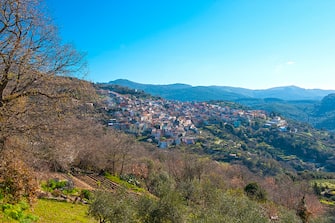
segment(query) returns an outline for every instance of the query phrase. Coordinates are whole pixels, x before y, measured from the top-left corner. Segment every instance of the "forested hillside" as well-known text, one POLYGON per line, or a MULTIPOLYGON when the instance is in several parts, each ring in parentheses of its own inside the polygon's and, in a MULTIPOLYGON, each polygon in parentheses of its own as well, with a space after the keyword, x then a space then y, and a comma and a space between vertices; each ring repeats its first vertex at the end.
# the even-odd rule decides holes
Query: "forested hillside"
POLYGON ((110 81, 109 84, 118 85, 134 89, 142 90, 153 95, 163 97, 170 100, 187 101, 199 101, 222 100, 230 100, 230 101, 242 99, 254 99, 277 98, 283 100, 320 100, 327 95, 335 92, 335 90, 307 89, 301 88, 294 86, 290 86, 278 87, 261 90, 253 90, 244 88, 225 86, 194 86, 183 84, 156 85, 152 84, 142 84, 123 79, 117 79, 119 80, 110 81))
POLYGON ((252 108, 259 108, 265 110, 269 112, 275 112, 280 114, 288 118, 295 120, 299 122, 307 123, 314 127, 319 129, 328 130, 334 132, 335 128, 334 117, 334 94, 327 95, 319 101, 317 100, 299 100, 287 101, 279 99, 274 98, 258 99, 240 99, 235 101, 242 104, 243 104, 252 108))
POLYGON ((269 114, 261 110, 251 110, 234 103, 220 101, 192 103, 180 103, 151 96, 140 91, 114 86, 94 84, 78 78, 85 65, 83 55, 59 39, 52 21, 45 14, 37 0, 0 0, 0 81, 0 218, 2 222, 91 222, 95 220, 99 222, 284 222, 334 222, 334 137, 331 133, 318 131, 303 124, 289 122, 277 114, 269 114))

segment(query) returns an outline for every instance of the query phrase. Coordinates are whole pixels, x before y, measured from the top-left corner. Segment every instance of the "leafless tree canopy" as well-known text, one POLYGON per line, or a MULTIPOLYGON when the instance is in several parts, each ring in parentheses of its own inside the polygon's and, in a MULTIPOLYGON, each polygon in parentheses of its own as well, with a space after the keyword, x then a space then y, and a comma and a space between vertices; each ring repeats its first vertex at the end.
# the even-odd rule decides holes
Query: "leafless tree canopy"
POLYGON ((0 106, 2 107, 5 103, 25 95, 40 94, 47 94, 39 91, 40 84, 51 75, 63 75, 81 70, 83 64, 82 55, 77 53, 70 45, 62 45, 60 40, 57 36, 57 31, 50 19, 43 14, 42 6, 38 0, 0 0, 0 106))
POLYGON ((43 113, 44 117, 44 122, 51 112, 55 113, 60 109, 53 109, 64 101, 68 102, 72 96, 73 90, 69 91, 67 87, 68 83, 72 83, 70 79, 65 79, 57 78, 57 76, 63 76, 79 72, 84 70, 85 64, 82 54, 78 53, 71 45, 64 45, 58 37, 56 27, 53 25, 52 20, 45 15, 43 7, 39 0, 0 0, 0 131, 0 147, 4 142, 6 137, 15 133, 26 133, 35 127, 46 126, 46 124, 38 121, 43 113))

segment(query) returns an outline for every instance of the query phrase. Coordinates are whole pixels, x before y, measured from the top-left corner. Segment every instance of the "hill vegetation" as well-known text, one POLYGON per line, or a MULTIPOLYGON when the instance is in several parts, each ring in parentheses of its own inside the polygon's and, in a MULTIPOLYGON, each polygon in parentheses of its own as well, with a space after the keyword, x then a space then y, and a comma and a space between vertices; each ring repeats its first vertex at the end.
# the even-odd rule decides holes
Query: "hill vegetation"
POLYGON ((183 84, 159 85, 141 84, 122 79, 119 79, 108 83, 111 84, 118 85, 134 89, 142 90, 153 95, 162 97, 170 100, 189 101, 199 101, 222 100, 227 100, 231 101, 241 99, 253 99, 276 98, 284 100, 321 100, 325 96, 332 93, 335 93, 335 90, 307 89, 305 89, 294 86, 279 87, 262 90, 254 90, 242 88, 225 86, 194 86, 183 84))
POLYGON ((265 110, 269 112, 275 112, 280 114, 286 117, 300 122, 307 123, 316 128, 325 130, 334 131, 335 129, 334 116, 335 112, 334 101, 334 94, 329 94, 324 97, 321 101, 307 100, 291 101, 287 101, 279 99, 240 99, 235 102, 243 104, 252 108, 257 108, 265 110))
MULTIPOLYGON (((287 222, 334 222, 334 191, 331 187, 334 177, 334 137, 331 133, 319 131, 303 124, 291 123, 281 132, 277 123, 285 124, 287 120, 277 114, 267 114, 263 111, 252 111, 236 103, 217 101, 198 103, 181 103, 151 96, 143 92, 113 85, 97 85, 69 76, 83 67, 82 55, 60 41, 55 32, 55 28, 41 10, 37 0, 1 0, 0 31, 0 73, 0 221, 17 222, 93 222, 92 218, 100 222, 287 222), (139 121, 149 120, 150 112, 157 112, 153 119, 164 121, 152 123, 151 132, 161 141, 167 142, 173 134, 164 136, 158 134, 160 130, 167 130, 167 126, 179 126, 181 141, 159 149, 154 139, 139 121), (193 113, 201 110, 200 116, 180 116, 184 112, 193 113), (64 179, 43 176, 58 172, 64 179), (177 118, 172 123, 169 117, 173 115, 177 118), (70 213, 54 216, 55 212, 70 213)), ((184 85, 175 85, 176 89, 184 89, 184 85)))
MULTIPOLYGON (((305 162, 298 162, 303 168, 310 169, 310 172, 298 172, 303 169, 287 168, 290 152, 283 149, 276 154, 275 140, 281 133, 267 129, 250 129, 242 125, 238 128, 225 126, 220 128, 220 123, 207 124, 201 127, 204 133, 198 144, 176 146, 166 150, 160 150, 154 145, 137 141, 135 136, 131 136, 107 127, 104 121, 109 120, 110 112, 105 103, 111 99, 100 93, 107 90, 76 79, 63 77, 54 81, 64 80, 68 82, 69 90, 77 92, 75 100, 65 100, 63 109, 56 114, 63 126, 65 121, 68 125, 62 127, 55 122, 50 122, 53 113, 51 111, 48 119, 41 118, 41 123, 45 123, 53 134, 41 134, 37 137, 28 135, 24 138, 12 136, 5 141, 4 151, 13 151, 13 155, 28 165, 30 170, 39 171, 43 170, 68 172, 82 177, 89 173, 110 173, 105 176, 118 176, 121 180, 109 179, 121 186, 118 193, 110 197, 109 193, 100 195, 93 193, 90 212, 92 217, 97 216, 93 205, 101 205, 111 208, 101 215, 105 220, 122 219, 126 222, 138 221, 143 222, 167 221, 178 222, 216 222, 223 218, 228 222, 240 221, 248 222, 252 219, 257 222, 267 222, 269 218, 279 218, 281 222, 299 222, 299 218, 293 210, 298 208, 297 204, 306 194, 308 209, 315 221, 331 222, 331 218, 327 216, 327 207, 318 203, 317 198, 307 180, 320 178, 325 179, 333 177, 324 173, 314 172, 316 166, 309 166, 307 159, 310 153, 300 153, 298 149, 295 157, 305 162), (263 195, 259 197, 244 191, 250 183, 256 183, 256 189, 261 188, 263 195), (136 189, 134 193, 123 192, 135 190, 122 181, 135 185, 142 190, 136 189), (273 138, 273 141, 266 141, 258 146, 258 136, 263 136, 260 141, 273 138), (248 143, 241 135, 251 134, 248 143), (283 154, 283 161, 275 160, 283 154), (228 155, 236 153, 237 157, 232 158, 228 155), (106 206, 107 202, 112 202, 114 206, 106 206), (119 204, 112 201, 116 200, 124 202, 119 204), (242 147, 236 147, 240 142, 242 147), (243 143, 247 145, 243 150, 243 143), (99 196, 106 196, 100 200, 99 196), (97 89, 100 95, 96 94, 97 89)), ((115 88, 126 97, 142 98, 146 100, 162 100, 134 91, 115 88)), ((316 136, 320 137, 317 142, 326 143, 330 138, 309 128, 307 133, 313 143, 316 136)), ((240 109, 244 107, 230 103, 220 105, 240 109)), ((310 154, 320 154, 324 154, 313 149, 310 154)), ((38 211, 33 214, 45 219, 38 211)), ((38 132, 39 127, 34 127, 32 132, 38 132)), ((39 205, 48 205, 42 201, 38 201, 39 205)), ((5 199, 1 203, 9 201, 3 192, 5 199)), ((100 180, 94 183, 99 187, 100 180)), ((25 107, 30 109, 30 103, 25 107)), ((31 171, 28 176, 33 176, 31 171)), ((212 102, 216 104, 223 102, 212 102)))

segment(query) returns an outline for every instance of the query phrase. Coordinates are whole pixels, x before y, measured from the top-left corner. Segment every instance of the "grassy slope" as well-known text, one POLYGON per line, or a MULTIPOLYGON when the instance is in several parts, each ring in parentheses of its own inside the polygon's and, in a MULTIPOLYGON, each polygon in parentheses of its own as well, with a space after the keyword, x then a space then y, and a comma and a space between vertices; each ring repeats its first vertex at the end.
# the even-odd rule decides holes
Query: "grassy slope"
POLYGON ((39 217, 39 222, 48 223, 58 223, 56 222, 63 223, 95 223, 96 221, 89 217, 87 215, 88 206, 86 205, 76 204, 46 200, 38 200, 38 202, 34 208, 35 209, 31 212, 35 215, 39 217))
POLYGON ((0 223, 17 223, 17 221, 13 220, 10 219, 2 215, 4 214, 0 213, 0 223))

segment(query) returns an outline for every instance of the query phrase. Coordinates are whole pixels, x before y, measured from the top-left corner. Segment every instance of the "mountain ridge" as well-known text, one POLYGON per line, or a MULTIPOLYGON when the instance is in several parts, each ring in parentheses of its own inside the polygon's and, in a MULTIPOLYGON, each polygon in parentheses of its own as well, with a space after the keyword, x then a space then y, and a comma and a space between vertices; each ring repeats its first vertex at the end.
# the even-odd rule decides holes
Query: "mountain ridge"
POLYGON ((258 89, 254 90, 246 88, 226 86, 219 86, 215 85, 209 86, 195 86, 179 83, 162 85, 137 83, 126 79, 118 79, 107 83, 114 84, 136 89, 139 89, 156 96, 160 96, 170 100, 187 101, 198 101, 221 100, 236 100, 248 98, 258 98, 262 99, 269 98, 278 98, 284 100, 320 100, 327 95, 335 92, 335 90, 311 89, 307 89, 299 87, 293 85, 276 87, 265 89, 258 89))

